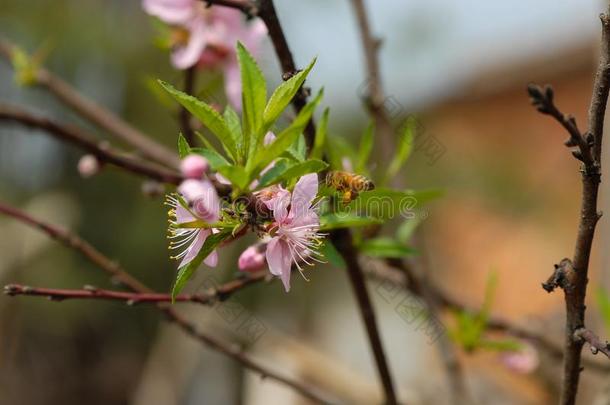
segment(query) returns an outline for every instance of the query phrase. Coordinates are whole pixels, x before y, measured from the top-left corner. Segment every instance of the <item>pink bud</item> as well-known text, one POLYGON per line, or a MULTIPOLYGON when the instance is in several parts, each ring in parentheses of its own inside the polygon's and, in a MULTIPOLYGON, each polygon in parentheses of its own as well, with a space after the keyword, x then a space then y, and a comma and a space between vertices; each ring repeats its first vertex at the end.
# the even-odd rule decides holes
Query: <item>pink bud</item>
POLYGON ((523 343, 523 347, 518 351, 514 352, 508 352, 501 354, 501 361, 507 368, 515 372, 525 374, 530 373, 536 369, 539 364, 539 358, 537 350, 532 345, 527 343, 523 343))
POLYGON ((98 173, 100 169, 100 163, 94 155, 88 154, 81 157, 77 165, 77 169, 80 175, 84 178, 88 178, 98 173))
POLYGON ((208 161, 203 157, 199 155, 195 154, 190 154, 184 158, 181 162, 180 168, 183 175, 188 178, 201 179, 209 167, 208 161))
POLYGON ((238 260, 238 266, 240 271, 249 272, 253 272, 257 271, 261 269, 265 266, 265 257, 263 253, 259 251, 260 245, 253 245, 244 250, 240 256, 238 260))

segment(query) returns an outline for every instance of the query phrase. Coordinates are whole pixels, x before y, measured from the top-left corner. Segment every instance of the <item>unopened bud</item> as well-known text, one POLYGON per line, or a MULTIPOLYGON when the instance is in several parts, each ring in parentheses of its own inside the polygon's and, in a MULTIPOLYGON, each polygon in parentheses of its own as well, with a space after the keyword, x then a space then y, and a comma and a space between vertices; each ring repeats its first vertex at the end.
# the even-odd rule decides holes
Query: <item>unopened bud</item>
POLYGON ((88 154, 81 157, 77 165, 78 172, 83 178, 87 178, 91 177, 99 172, 101 166, 99 161, 94 155, 88 154))
POLYGON ((184 158, 181 162, 180 167, 182 173, 185 177, 195 179, 201 179, 207 171, 209 167, 208 161, 203 157, 199 155, 195 154, 190 154, 184 158))
POLYGON ((259 246, 254 245, 249 247, 243 251, 238 260, 238 266, 240 271, 247 272, 253 272, 257 271, 261 269, 265 266, 265 255, 260 251, 259 246))

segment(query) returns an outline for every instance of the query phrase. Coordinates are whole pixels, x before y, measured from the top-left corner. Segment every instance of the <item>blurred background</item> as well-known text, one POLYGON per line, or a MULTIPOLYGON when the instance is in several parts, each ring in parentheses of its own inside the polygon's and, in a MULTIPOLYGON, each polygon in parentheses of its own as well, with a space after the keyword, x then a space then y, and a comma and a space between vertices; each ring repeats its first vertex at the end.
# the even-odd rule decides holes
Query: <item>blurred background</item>
MULTIPOLYGON (((443 188, 445 196, 427 207, 422 227, 430 261, 430 275, 441 288, 468 305, 481 306, 489 273, 494 269, 499 281, 492 312, 543 332, 559 343, 563 338, 563 294, 547 294, 539 287, 561 258, 572 255, 581 189, 576 164, 562 144, 565 135, 555 123, 530 107, 524 88, 528 82, 553 83, 557 104, 584 128, 596 57, 602 0, 483 1, 368 0, 373 31, 383 39, 381 61, 387 110, 396 126, 409 114, 418 113, 423 134, 435 144, 435 152, 418 147, 402 175, 410 188, 443 188)), ((0 404, 301 404, 307 402, 284 387, 243 370, 239 365, 207 349, 164 322, 153 308, 112 302, 78 301, 51 303, 44 299, 0 297, 0 404)), ((176 109, 168 109, 150 89, 151 78, 181 83, 182 75, 170 67, 167 53, 154 46, 155 28, 138 1, 64 0, 1 0, 0 34, 30 51, 44 45, 52 49, 44 65, 84 93, 167 146, 175 146, 177 133, 176 109)), ((82 153, 38 132, 4 124, 0 126, 0 199, 39 217, 76 232, 158 291, 169 291, 175 270, 166 249, 166 211, 161 197, 152 198, 142 193, 143 179, 107 167, 92 179, 81 179, 75 167, 82 153)), ((231 302, 243 316, 260 322, 264 331, 256 340, 247 335, 219 308, 179 307, 203 329, 228 341, 240 341, 255 358, 272 368, 341 393, 353 403, 373 403, 381 398, 372 358, 347 278, 343 271, 327 264, 309 271, 310 283, 294 276, 293 290, 287 295, 277 283, 254 286, 238 294, 231 302)), ((324 104, 331 107, 330 130, 356 143, 368 120, 358 95, 366 84, 357 26, 348 0, 277 1, 276 6, 297 63, 301 66, 317 55, 319 60, 308 83, 312 89, 325 88, 324 104)), ((8 218, 0 217, 0 282, 60 288, 79 288, 85 284, 114 288, 105 275, 74 252, 8 218)), ((447 403, 448 390, 438 348, 396 314, 394 302, 389 302, 372 282, 370 286, 394 376, 404 400, 422 404, 447 403)), ((467 371, 468 387, 481 404, 546 404, 556 400, 561 364, 539 352, 540 365, 530 374, 515 373, 493 352, 458 353, 467 371)), ((9 64, 0 62, 0 101, 22 105, 60 121, 80 124, 103 138, 107 135, 78 117, 42 89, 17 87, 9 64)), ((590 285, 588 322, 607 336, 595 297, 600 288, 610 288, 609 221, 599 222, 590 285)), ((251 239, 223 248, 219 269, 202 268, 189 290, 235 277, 237 256, 251 239)), ((605 386, 601 374, 585 371, 580 400, 591 404, 605 386)), ((268 39, 259 60, 272 86, 280 82, 281 73, 268 39)), ((222 93, 216 75, 202 73, 199 91, 222 93)), ((608 194, 602 184, 602 208, 610 213, 608 194)))

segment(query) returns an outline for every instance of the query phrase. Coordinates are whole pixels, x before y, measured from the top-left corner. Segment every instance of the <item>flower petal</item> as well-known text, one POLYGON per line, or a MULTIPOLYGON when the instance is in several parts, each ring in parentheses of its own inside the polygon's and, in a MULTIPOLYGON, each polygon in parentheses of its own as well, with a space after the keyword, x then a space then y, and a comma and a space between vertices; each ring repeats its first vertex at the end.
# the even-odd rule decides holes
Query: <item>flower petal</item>
POLYGON ((197 255, 201 249, 205 241, 211 232, 209 229, 200 229, 197 236, 193 240, 187 250, 187 252, 180 264, 179 267, 180 268, 186 265, 194 259, 197 255))
POLYGON ((200 58, 205 48, 207 43, 205 23, 201 18, 195 18, 188 24, 189 38, 186 46, 177 47, 173 51, 171 55, 172 64, 178 69, 187 69, 195 65, 200 58))
POLYGON ((190 20, 194 15, 196 11, 196 4, 195 0, 142 0, 142 6, 145 12, 160 19, 162 21, 169 24, 183 24, 190 20))
POLYGON ((313 173, 303 176, 299 179, 294 188, 292 195, 290 216, 293 218, 298 218, 306 215, 310 208, 312 201, 316 197, 318 190, 318 179, 317 174, 313 173))
POLYGON ((204 259, 204 263, 209 266, 212 267, 216 267, 218 263, 218 253, 216 249, 215 249, 204 259))

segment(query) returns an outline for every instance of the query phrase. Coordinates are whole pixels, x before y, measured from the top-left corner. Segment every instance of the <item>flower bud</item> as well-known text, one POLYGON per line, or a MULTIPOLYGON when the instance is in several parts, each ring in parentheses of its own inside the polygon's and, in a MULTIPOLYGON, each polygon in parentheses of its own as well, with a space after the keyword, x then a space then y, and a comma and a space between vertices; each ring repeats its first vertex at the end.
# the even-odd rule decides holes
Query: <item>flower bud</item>
POLYGON ((190 154, 184 158, 181 162, 180 167, 182 174, 187 178, 197 179, 201 179, 207 171, 209 167, 208 161, 203 157, 199 155, 195 154, 190 154))
POLYGON ((77 165, 77 169, 82 178, 88 178, 96 174, 100 171, 100 163, 94 155, 88 154, 81 157, 77 165))
POLYGON ((261 269, 265 266, 265 255, 259 251, 259 246, 253 245, 244 250, 240 256, 238 260, 238 266, 240 271, 249 272, 253 272, 257 271, 261 269))

